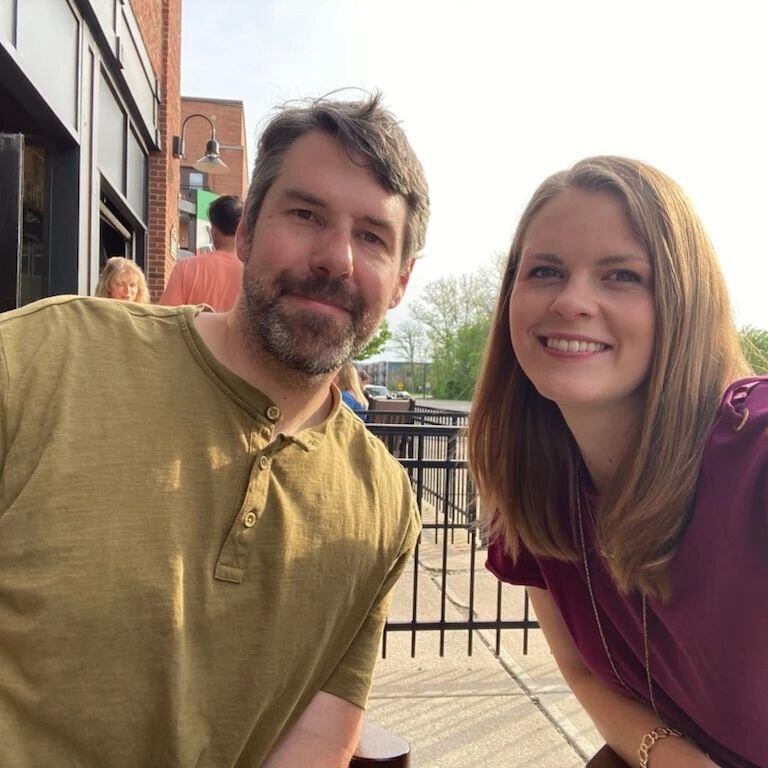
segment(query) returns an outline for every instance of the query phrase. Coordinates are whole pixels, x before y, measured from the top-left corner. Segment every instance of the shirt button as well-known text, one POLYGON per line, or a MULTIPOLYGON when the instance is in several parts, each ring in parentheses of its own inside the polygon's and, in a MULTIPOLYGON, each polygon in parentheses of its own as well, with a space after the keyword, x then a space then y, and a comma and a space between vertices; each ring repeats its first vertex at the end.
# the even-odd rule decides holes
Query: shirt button
POLYGON ((270 465, 270 461, 268 457, 262 455, 259 460, 259 466, 262 470, 266 470, 270 465))
POLYGON ((243 524, 245 528, 250 528, 254 526, 256 522, 256 515, 252 512, 248 512, 245 516, 243 520, 243 524))
POLYGON ((270 406, 267 410, 266 414, 268 419, 274 422, 278 421, 281 415, 280 409, 275 406, 270 406))
POLYGON ((270 439, 272 435, 272 431, 270 428, 264 427, 264 428, 260 430, 260 435, 264 440, 268 440, 270 439))

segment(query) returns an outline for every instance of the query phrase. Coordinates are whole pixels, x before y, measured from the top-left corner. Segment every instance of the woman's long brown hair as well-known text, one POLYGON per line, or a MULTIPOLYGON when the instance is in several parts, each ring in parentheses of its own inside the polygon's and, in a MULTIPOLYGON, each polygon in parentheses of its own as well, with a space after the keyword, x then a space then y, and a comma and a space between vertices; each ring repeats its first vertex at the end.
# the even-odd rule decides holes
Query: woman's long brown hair
POLYGON ((577 559, 571 537, 581 461, 579 450, 556 404, 540 396, 517 362, 510 340, 509 303, 526 231, 533 217, 555 196, 568 189, 608 192, 622 204, 632 225, 653 263, 656 316, 655 347, 645 389, 644 413, 636 438, 601 497, 596 517, 599 546, 613 555, 607 562, 617 586, 624 592, 635 590, 664 599, 670 594, 669 565, 680 539, 693 498, 705 442, 725 388, 734 379, 749 373, 732 319, 726 287, 712 247, 691 204, 676 183, 649 165, 625 158, 605 156, 587 159, 543 181, 524 211, 513 240, 473 402, 469 428, 469 463, 479 490, 481 515, 515 558, 521 543, 536 555, 567 560, 577 559))

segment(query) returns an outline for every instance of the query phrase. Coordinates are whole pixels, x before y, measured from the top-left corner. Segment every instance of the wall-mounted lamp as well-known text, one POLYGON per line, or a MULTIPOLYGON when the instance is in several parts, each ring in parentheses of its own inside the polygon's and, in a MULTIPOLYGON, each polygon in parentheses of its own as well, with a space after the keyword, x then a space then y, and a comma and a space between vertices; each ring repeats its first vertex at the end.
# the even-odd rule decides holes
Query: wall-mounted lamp
POLYGON ((219 143, 216 139, 215 127, 211 119, 205 115, 198 113, 187 116, 184 120, 181 127, 181 136, 173 136, 172 153, 175 158, 184 158, 184 134, 185 128, 189 120, 196 117, 202 118, 208 122, 212 129, 211 138, 206 144, 205 155, 195 162, 192 167, 201 172, 209 174, 219 174, 229 172, 228 166, 220 159, 219 143))

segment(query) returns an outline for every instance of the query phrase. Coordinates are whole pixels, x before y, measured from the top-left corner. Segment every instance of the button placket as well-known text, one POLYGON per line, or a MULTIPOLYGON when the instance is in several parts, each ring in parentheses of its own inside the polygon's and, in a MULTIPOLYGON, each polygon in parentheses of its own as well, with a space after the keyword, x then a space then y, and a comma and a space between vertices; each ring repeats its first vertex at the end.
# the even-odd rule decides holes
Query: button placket
POLYGON ((267 408, 266 414, 267 418, 274 423, 278 421, 281 416, 281 412, 279 408, 275 406, 271 406, 267 408))
MULTIPOLYGON (((215 569, 215 579, 236 583, 242 583, 250 551, 256 538, 255 529, 265 505, 270 479, 269 469, 271 465, 271 458, 263 452, 269 446, 265 446, 256 456, 251 466, 250 476, 245 496, 223 544, 215 569)), ((261 436, 263 430, 257 428, 257 432, 261 436)), ((273 430, 267 429, 270 438, 273 430)), ((252 443, 253 448, 257 447, 252 443)))

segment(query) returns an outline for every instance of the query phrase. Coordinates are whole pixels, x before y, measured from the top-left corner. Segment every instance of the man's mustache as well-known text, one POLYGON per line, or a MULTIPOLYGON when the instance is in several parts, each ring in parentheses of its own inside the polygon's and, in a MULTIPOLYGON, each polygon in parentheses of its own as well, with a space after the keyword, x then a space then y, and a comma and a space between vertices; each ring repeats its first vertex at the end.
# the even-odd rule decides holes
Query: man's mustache
POLYGON ((350 290, 346 284, 342 281, 317 275, 313 275, 307 278, 300 279, 287 275, 282 275, 276 282, 275 286, 278 297, 287 293, 297 294, 312 299, 328 302, 346 309, 354 317, 358 317, 363 311, 362 302, 359 296, 350 290))

